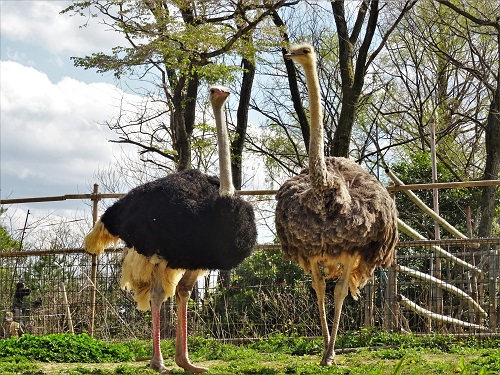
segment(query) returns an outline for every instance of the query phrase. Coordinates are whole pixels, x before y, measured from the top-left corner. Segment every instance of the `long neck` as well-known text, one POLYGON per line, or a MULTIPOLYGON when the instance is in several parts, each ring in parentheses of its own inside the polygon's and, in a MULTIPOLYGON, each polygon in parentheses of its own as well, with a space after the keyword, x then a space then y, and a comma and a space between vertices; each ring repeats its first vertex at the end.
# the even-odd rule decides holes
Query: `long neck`
POLYGON ((226 125, 223 116, 222 105, 216 105, 213 107, 217 131, 217 137, 219 157, 220 181, 220 188, 219 192, 220 196, 232 196, 235 194, 235 190, 232 181, 229 138, 226 125))
POLYGON ((309 170, 312 187, 318 189, 327 186, 327 170, 324 157, 323 124, 323 112, 321 104, 319 81, 315 61, 311 66, 305 67, 306 82, 308 88, 310 104, 310 124, 309 163, 309 170))

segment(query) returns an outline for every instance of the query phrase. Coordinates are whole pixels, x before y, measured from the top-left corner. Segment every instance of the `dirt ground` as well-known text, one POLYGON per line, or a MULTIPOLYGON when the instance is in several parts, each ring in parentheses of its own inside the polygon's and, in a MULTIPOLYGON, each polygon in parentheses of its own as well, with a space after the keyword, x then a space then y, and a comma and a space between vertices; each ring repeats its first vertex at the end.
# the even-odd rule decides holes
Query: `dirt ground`
MULTIPOLYGON (((141 369, 149 369, 149 361, 139 361, 137 362, 109 363, 97 363, 93 364, 85 363, 37 363, 37 368, 42 371, 48 375, 55 375, 60 374, 62 370, 69 370, 81 367, 85 368, 87 370, 101 369, 102 370, 110 370, 112 371, 118 367, 125 367, 141 369)), ((206 362, 196 362, 196 365, 202 366, 209 367, 218 361, 208 361, 206 362)), ((166 367, 170 369, 182 370, 174 364, 173 365, 167 362, 165 362, 166 367)))

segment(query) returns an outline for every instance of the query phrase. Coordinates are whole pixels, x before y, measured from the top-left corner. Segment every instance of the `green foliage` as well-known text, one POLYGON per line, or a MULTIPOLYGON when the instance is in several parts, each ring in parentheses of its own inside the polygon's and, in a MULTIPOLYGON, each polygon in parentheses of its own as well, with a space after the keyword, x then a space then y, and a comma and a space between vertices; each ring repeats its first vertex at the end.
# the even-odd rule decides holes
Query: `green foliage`
MULTIPOLYGON (((463 233, 467 233, 467 222, 465 213, 468 206, 473 213, 479 205, 480 194, 478 189, 465 189, 439 189, 439 205, 440 215, 463 233)), ((406 184, 430 183, 432 180, 432 165, 429 153, 422 152, 409 155, 407 160, 394 164, 391 168, 396 175, 400 179, 406 184)), ((396 204, 398 208, 400 218, 428 238, 434 238, 434 222, 426 215, 410 200, 406 194, 398 193, 396 196, 396 204)), ((451 182, 456 181, 455 176, 438 161, 437 168, 438 182, 451 182)), ((430 188, 425 190, 417 190, 413 192, 429 207, 433 207, 433 192, 430 188)))
MULTIPOLYGON (((213 323, 213 331, 217 337, 260 337, 269 333, 279 331, 283 333, 309 336, 308 328, 297 324, 301 317, 311 312, 311 306, 315 306, 314 301, 310 299, 311 293, 309 277, 293 262, 284 260, 280 251, 260 251, 255 253, 235 269, 232 279, 234 283, 228 288, 220 288, 215 292, 208 294, 205 298, 204 310, 201 314, 204 321, 209 325, 213 323), (220 316, 229 323, 235 321, 245 323, 236 325, 228 324, 227 331, 220 332, 220 316), (228 308, 228 304, 240 306, 238 308, 228 308)), ((316 307, 311 314, 318 313, 316 307)))
POLYGON ((257 251, 250 257, 246 258, 244 262, 235 269, 235 281, 234 285, 239 287, 260 285, 263 286, 270 286, 287 285, 293 288, 297 283, 301 283, 309 279, 304 273, 302 269, 294 262, 284 259, 281 251, 257 251))
POLYGON ((133 360, 135 356, 130 347, 124 345, 110 344, 94 339, 85 334, 76 335, 68 334, 54 334, 43 336, 34 336, 27 334, 18 339, 13 338, 0 341, 0 355, 1 361, 9 361, 18 362, 24 360, 46 362, 61 362, 68 363, 81 362, 88 363, 111 362, 117 361, 120 362, 133 360))
POLYGON ((20 242, 12 238, 4 226, 0 226, 0 250, 5 249, 13 249, 18 250, 20 246, 20 242))
POLYGON ((221 342, 221 341, 208 338, 198 337, 189 337, 189 348, 191 353, 193 353, 193 358, 199 360, 218 360, 229 361, 237 359, 254 358, 258 353, 250 347, 242 346, 238 346, 231 344, 221 342))
POLYGON ((261 340, 249 345, 252 348, 259 352, 272 353, 278 352, 293 355, 311 355, 320 353, 323 349, 323 342, 319 339, 314 340, 293 336, 288 336, 281 334, 275 334, 267 336, 266 340, 261 340))

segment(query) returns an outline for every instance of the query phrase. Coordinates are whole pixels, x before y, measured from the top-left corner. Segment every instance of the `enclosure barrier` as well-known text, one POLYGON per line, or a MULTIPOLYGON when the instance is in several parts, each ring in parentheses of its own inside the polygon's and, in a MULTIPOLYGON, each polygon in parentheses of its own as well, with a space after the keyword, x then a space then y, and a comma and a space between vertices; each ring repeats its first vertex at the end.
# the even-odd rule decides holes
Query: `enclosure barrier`
MULTIPOLYGON (((359 301, 347 300, 342 318, 341 331, 356 330, 360 327, 378 327, 387 331, 423 333, 435 332, 477 335, 496 334, 498 328, 498 251, 495 245, 500 244, 500 238, 469 239, 450 226, 443 224, 456 239, 428 240, 400 220, 399 229, 414 240, 399 242, 395 264, 387 270, 377 270, 373 281, 364 288, 359 301), (438 257, 443 267, 441 277, 424 273, 438 257), (439 313, 432 310, 437 304, 435 288, 439 288, 443 312, 439 313), (482 260, 477 263, 469 261, 475 256, 482 260)), ((135 304, 130 295, 119 288, 120 261, 120 249, 109 249, 99 258, 87 254, 80 248, 72 249, 21 251, 0 250, 0 309, 4 311, 14 310, 26 331, 35 334, 62 332, 86 332, 101 339, 120 338, 147 338, 150 316, 135 309, 135 304), (15 286, 22 279, 30 289, 30 293, 19 304, 14 300, 15 286)), ((278 332, 298 334, 302 336, 321 336, 315 295, 310 284, 310 278, 291 262, 282 259, 279 244, 259 244, 253 258, 233 271, 229 285, 223 286, 218 283, 218 274, 213 272, 200 282, 194 292, 190 306, 190 329, 194 334, 209 335, 225 340, 238 338, 259 337, 278 332)), ((8 199, 0 201, 2 205, 75 199, 92 201, 92 215, 94 223, 98 216, 98 202, 103 199, 118 198, 124 194, 101 194, 95 184, 92 194, 76 194, 51 197, 8 199)), ((415 189, 449 188, 500 185, 498 180, 448 183, 404 185, 397 181, 387 189, 393 193, 415 189)), ((174 337, 175 302, 170 299, 162 308, 163 336, 174 337)), ((275 195, 275 190, 239 191, 238 194, 252 196, 275 195)), ((329 298, 328 308, 332 308, 333 284, 328 283, 329 298)), ((432 215, 437 222, 445 223, 432 215)), ((419 202, 419 207, 427 211, 419 202)))

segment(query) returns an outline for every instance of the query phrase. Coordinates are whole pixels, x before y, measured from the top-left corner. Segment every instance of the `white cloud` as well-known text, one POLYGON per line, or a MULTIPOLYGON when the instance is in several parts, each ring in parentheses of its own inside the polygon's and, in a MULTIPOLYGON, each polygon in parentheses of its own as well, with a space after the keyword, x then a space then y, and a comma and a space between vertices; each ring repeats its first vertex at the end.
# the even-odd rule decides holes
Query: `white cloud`
POLYGON ((31 1, 17 0, 15 1, 1 1, 0 24, 0 31, 3 38, 38 46, 54 54, 69 54, 77 55, 104 50, 108 50, 122 39, 117 33, 103 31, 109 28, 100 23, 94 18, 89 18, 89 27, 80 27, 86 22, 85 18, 68 14, 59 14, 63 9, 70 5, 72 1, 31 1))
MULTIPOLYGON (((99 124, 114 116, 117 110, 116 101, 124 94, 113 85, 102 83, 86 84, 71 78, 65 78, 59 82, 53 84, 45 74, 13 62, 0 62, 1 124, 1 148, 2 186, 9 176, 31 183, 58 185, 71 185, 85 184, 93 175, 99 165, 107 164, 113 160, 113 147, 117 153, 120 149, 107 141, 116 136, 105 127, 99 124)), ((3 186, 3 193, 7 191, 13 187, 3 186)))

